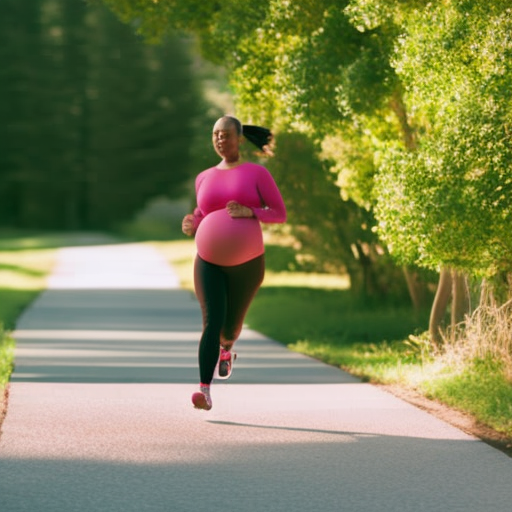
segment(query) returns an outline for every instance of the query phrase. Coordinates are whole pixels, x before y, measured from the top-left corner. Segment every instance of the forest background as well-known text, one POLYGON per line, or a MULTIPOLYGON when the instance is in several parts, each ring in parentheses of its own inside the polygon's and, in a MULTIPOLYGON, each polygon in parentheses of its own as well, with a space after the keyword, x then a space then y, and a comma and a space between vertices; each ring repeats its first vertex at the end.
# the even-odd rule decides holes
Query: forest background
POLYGON ((349 275, 352 295, 364 301, 410 301, 416 311, 431 308, 427 334, 409 339, 421 353, 437 358, 456 353, 471 364, 492 361, 484 370, 500 376, 507 387, 512 377, 512 252, 511 89, 512 13, 507 0, 451 0, 435 3, 418 0, 281 0, 205 2, 201 0, 32 0, 24 2, 5 0, 0 8, 3 101, 0 107, 0 212, 3 225, 10 228, 115 230, 127 224, 153 197, 184 198, 198 169, 208 166, 209 125, 228 103, 213 102, 206 89, 230 93, 233 111, 247 123, 270 125, 276 133, 276 157, 267 162, 286 198, 290 218, 285 235, 294 242, 290 268, 349 275), (105 5, 125 23, 120 25, 105 5))

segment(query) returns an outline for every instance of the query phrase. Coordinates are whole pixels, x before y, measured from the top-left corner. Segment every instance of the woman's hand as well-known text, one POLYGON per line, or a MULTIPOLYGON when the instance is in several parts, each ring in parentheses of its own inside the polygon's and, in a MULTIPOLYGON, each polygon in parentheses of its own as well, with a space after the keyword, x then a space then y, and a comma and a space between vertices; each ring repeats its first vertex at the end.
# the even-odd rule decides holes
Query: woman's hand
POLYGON ((188 214, 183 218, 182 225, 182 231, 185 235, 189 236, 193 236, 195 232, 194 225, 194 217, 192 214, 188 214))
POLYGON ((240 204, 235 201, 231 201, 227 203, 226 208, 229 215, 233 218, 247 218, 254 217, 254 214, 251 208, 240 204))

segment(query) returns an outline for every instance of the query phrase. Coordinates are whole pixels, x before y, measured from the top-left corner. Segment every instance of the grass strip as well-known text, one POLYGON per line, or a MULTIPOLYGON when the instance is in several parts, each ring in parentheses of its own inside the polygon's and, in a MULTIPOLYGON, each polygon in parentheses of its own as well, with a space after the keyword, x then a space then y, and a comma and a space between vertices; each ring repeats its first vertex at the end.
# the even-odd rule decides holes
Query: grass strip
POLYGON ((2 329, 0 329, 0 394, 3 394, 3 390, 7 385, 11 373, 13 369, 14 357, 14 340, 2 329))
POLYGON ((16 321, 25 309, 46 287, 46 278, 53 268, 55 261, 56 249, 67 244, 71 244, 78 240, 79 235, 75 234, 71 235, 3 230, 0 234, 0 393, 2 397, 12 371, 15 342, 9 332, 15 328, 16 321))
MULTIPOLYGON (((246 321, 250 327, 286 345, 292 350, 302 353, 343 369, 369 382, 395 385, 413 390, 472 416, 477 420, 512 438, 512 383, 507 379, 500 362, 491 359, 484 361, 476 359, 458 363, 434 353, 423 331, 427 330, 429 311, 415 312, 409 304, 369 302, 355 299, 339 276, 308 274, 306 280, 301 272, 282 271, 291 264, 283 259, 284 252, 275 248, 267 252, 267 271, 265 280, 248 313, 246 321)), ((158 245, 178 273, 186 288, 192 289, 192 263, 195 252, 192 240, 174 242, 163 242, 158 245)))

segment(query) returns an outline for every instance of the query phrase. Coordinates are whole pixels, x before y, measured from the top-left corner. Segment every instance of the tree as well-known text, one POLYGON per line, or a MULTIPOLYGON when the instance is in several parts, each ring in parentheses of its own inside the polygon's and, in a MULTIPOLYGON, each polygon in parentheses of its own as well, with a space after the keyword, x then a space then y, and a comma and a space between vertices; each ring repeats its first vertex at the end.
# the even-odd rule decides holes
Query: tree
POLYGON ((403 292, 398 268, 394 279, 390 279, 389 267, 383 271, 383 267, 390 264, 384 256, 385 250, 374 243, 374 237, 369 228, 374 222, 371 212, 358 206, 352 199, 340 200, 339 188, 335 181, 336 176, 329 171, 330 163, 319 158, 319 150, 307 135, 303 133, 284 132, 277 135, 277 151, 275 156, 266 163, 278 182, 283 196, 287 198, 288 219, 293 235, 300 245, 300 259, 304 267, 319 271, 346 272, 350 276, 352 289, 367 296, 401 296, 403 292))
MULTIPOLYGON (((30 161, 37 156, 33 146, 29 143, 37 136, 35 124, 29 123, 30 119, 42 121, 41 113, 38 107, 39 102, 35 94, 24 99, 18 91, 27 91, 34 82, 34 70, 37 66, 41 56, 37 44, 40 31, 39 22, 40 8, 35 2, 21 3, 12 1, 0 3, 0 22, 2 26, 0 33, 0 83, 2 87, 0 106, 0 170, 0 210, 3 221, 9 223, 26 216, 31 196, 36 194, 35 185, 29 185, 25 188, 21 186, 23 180, 28 180, 30 173, 30 161)), ((37 93, 42 93, 39 87, 37 93)))
POLYGON ((152 196, 164 194, 170 197, 182 195, 191 177, 197 170, 192 165, 190 149, 199 119, 203 116, 201 99, 193 73, 188 41, 170 37, 160 46, 148 46, 128 27, 119 22, 104 6, 61 0, 28 0, 24 2, 5 0, 0 5, 0 66, 2 94, 0 136, 0 210, 3 225, 31 228, 111 228, 128 219, 152 196))
MULTIPOLYGON (((512 13, 507 2, 490 3, 475 0, 462 2, 445 2, 439 5, 430 4, 420 13, 409 17, 405 33, 398 48, 394 65, 406 89, 406 102, 421 130, 421 143, 414 153, 406 152, 398 146, 386 148, 378 175, 376 189, 381 199, 376 208, 380 234, 398 260, 442 270, 439 302, 441 312, 446 301, 446 291, 454 284, 454 297, 466 298, 457 289, 466 278, 485 278, 506 283, 500 276, 512 272, 511 248, 512 178, 511 115, 510 111, 512 68, 510 64, 512 13)), ((437 336, 441 314, 434 307, 431 325, 432 337, 437 336)), ((461 320, 461 305, 454 299, 452 324, 461 320)))
MULTIPOLYGON (((334 161, 331 170, 337 173, 343 200, 350 200, 369 212, 375 212, 379 225, 371 226, 399 262, 434 270, 446 269, 458 285, 460 275, 492 275, 509 268, 510 250, 509 108, 510 80, 510 11, 505 0, 490 5, 482 0, 449 0, 438 5, 419 0, 286 1, 268 0, 255 4, 242 0, 203 4, 178 0, 142 1, 105 0, 127 19, 138 19, 140 32, 154 38, 170 29, 184 29, 195 34, 205 55, 213 61, 227 64, 241 115, 254 121, 270 123, 284 131, 305 133, 334 161)), ((323 166, 314 170, 329 182, 330 176, 323 166)), ((415 281, 408 271, 409 284, 415 281)))
MULTIPOLYGON (((347 175, 347 168, 353 164, 351 184, 363 186, 342 190, 345 197, 323 203, 322 208, 326 218, 339 220, 336 233, 344 232, 344 249, 337 255, 344 258, 346 267, 352 269, 353 289, 359 292, 372 274, 388 275, 388 283, 381 283, 380 292, 388 289, 391 282, 396 283, 396 271, 388 258, 383 265, 382 247, 372 230, 373 224, 371 186, 374 171, 372 131, 393 138, 402 138, 399 121, 381 120, 383 111, 390 111, 391 99, 396 97, 396 86, 388 55, 393 43, 394 26, 390 23, 385 28, 364 32, 355 26, 349 11, 350 3, 331 0, 288 2, 270 0, 254 3, 247 0, 229 0, 221 3, 185 2, 181 0, 139 1, 105 0, 125 21, 136 22, 140 32, 150 39, 158 38, 170 30, 184 30, 195 35, 205 58, 227 67, 239 114, 246 121, 272 125, 278 132, 303 133, 311 139, 310 147, 320 149, 324 140, 323 155, 309 171, 317 175, 313 180, 334 192, 333 172, 347 175), (327 150, 342 143, 347 152, 344 161, 333 160, 334 153, 327 150), (331 168, 320 161, 331 161, 331 168), (340 217, 340 211, 352 213, 340 217)), ((303 188, 298 185, 289 191, 287 201, 292 210, 305 201, 303 188)), ((303 216, 301 225, 308 224, 311 232, 318 226, 318 213, 307 220, 303 216)), ((307 197, 311 212, 315 201, 310 193, 307 197)), ((323 242, 332 245, 332 233, 323 242)))

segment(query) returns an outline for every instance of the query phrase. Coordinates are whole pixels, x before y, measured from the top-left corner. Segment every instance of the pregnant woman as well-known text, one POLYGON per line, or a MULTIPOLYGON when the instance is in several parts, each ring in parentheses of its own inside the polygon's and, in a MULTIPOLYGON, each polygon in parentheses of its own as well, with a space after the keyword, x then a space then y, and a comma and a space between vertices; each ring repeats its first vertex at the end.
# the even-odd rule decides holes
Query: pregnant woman
POLYGON ((182 230, 187 236, 195 236, 197 251, 194 269, 194 281, 196 294, 202 310, 203 330, 199 346, 199 362, 200 384, 199 391, 193 394, 192 401, 197 409, 210 410, 212 406, 210 387, 217 364, 219 378, 229 378, 236 355, 231 349, 240 334, 245 316, 251 302, 263 280, 265 267, 263 237, 260 223, 281 223, 286 221, 286 210, 279 190, 268 170, 261 165, 241 161, 240 146, 244 138, 248 140, 264 151, 268 151, 268 145, 272 136, 269 130, 259 127, 242 125, 236 117, 224 116, 215 123, 212 137, 214 149, 222 160, 217 166, 207 169, 197 176, 195 184, 197 208, 183 219, 182 230))

